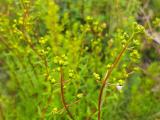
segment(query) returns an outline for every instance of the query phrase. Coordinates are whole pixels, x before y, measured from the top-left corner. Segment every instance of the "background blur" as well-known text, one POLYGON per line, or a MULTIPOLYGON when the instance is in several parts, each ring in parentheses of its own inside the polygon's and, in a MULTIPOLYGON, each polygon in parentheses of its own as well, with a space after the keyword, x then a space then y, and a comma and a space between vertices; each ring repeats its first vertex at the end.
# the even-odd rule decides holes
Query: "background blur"
POLYGON ((103 77, 122 48, 127 39, 130 37, 133 31, 132 26, 134 22, 144 26, 145 32, 135 37, 132 43, 122 57, 120 63, 114 71, 109 79, 103 96, 102 115, 102 120, 160 120, 160 0, 0 0, 0 120, 69 120, 67 113, 61 101, 60 82, 60 69, 59 65, 63 65, 65 99, 69 109, 76 120, 97 120, 97 107, 99 90, 102 84, 103 77))

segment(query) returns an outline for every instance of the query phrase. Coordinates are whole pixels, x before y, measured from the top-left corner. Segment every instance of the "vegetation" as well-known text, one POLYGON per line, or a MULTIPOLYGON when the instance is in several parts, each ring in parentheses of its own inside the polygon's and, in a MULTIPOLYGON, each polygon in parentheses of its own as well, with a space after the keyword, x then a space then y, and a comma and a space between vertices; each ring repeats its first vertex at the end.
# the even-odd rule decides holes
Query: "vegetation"
POLYGON ((158 0, 68 0, 0 0, 0 120, 160 120, 160 32, 160 1, 158 0))

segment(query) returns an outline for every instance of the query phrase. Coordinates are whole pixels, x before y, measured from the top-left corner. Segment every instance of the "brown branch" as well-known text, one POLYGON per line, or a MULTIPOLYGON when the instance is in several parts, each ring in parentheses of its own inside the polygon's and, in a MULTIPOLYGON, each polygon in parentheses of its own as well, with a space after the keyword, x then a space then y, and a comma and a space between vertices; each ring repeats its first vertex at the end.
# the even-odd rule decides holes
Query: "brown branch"
POLYGON ((120 60, 123 54, 126 50, 131 39, 133 38, 134 34, 134 32, 128 41, 119 54, 113 63, 111 67, 107 72, 104 78, 102 85, 100 89, 98 101, 98 120, 102 119, 101 118, 101 110, 102 98, 105 86, 107 81, 111 74, 113 70, 116 66, 120 60))
POLYGON ((74 120, 73 116, 70 111, 69 112, 68 106, 65 100, 64 93, 64 81, 63 70, 61 66, 60 69, 60 78, 61 92, 61 97, 62 103, 64 107, 67 112, 68 116, 73 120, 74 120))

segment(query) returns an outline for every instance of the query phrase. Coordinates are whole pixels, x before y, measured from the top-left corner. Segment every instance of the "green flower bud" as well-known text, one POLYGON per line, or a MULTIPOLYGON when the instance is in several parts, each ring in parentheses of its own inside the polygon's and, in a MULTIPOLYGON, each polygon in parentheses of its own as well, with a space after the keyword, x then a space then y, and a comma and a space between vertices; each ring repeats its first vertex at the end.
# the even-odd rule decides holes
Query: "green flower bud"
POLYGON ((137 50, 133 50, 130 54, 131 59, 134 61, 135 61, 140 58, 140 56, 137 50))
POLYGON ((51 79, 50 80, 52 84, 56 82, 57 81, 53 78, 51 79))
POLYGON ((111 68, 111 64, 108 64, 107 67, 107 69, 110 69, 111 68))
POLYGON ((90 16, 87 16, 86 19, 87 22, 92 22, 93 20, 94 19, 90 16))
POLYGON ((93 74, 96 80, 100 80, 100 78, 99 74, 98 74, 94 72, 93 74))
POLYGON ((123 39, 122 42, 121 41, 123 48, 125 46, 127 42, 126 39, 123 39))
POLYGON ((120 79, 119 81, 118 79, 118 84, 120 85, 124 85, 124 80, 120 79))
POLYGON ((58 112, 58 108, 54 107, 56 108, 53 108, 52 113, 53 114, 57 114, 58 112))
POLYGON ((78 98, 82 98, 83 97, 83 93, 78 93, 77 96, 78 98))
POLYGON ((136 39, 133 39, 133 43, 137 46, 141 45, 140 44, 140 41, 136 39))
POLYGON ((160 27, 160 18, 156 18, 153 22, 154 26, 158 27, 159 25, 160 27))
POLYGON ((143 26, 138 24, 138 23, 135 22, 133 25, 134 25, 134 31, 138 33, 144 32, 145 30, 143 26))

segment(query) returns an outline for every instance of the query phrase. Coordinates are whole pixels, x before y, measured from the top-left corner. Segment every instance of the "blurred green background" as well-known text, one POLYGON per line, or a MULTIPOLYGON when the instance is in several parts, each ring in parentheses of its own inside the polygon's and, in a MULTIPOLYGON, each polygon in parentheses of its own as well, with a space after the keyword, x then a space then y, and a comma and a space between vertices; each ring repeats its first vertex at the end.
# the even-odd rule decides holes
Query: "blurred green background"
POLYGON ((103 77, 112 64, 117 55, 119 54, 127 40, 130 38, 133 32, 133 23, 136 22, 145 27, 145 32, 134 37, 131 43, 122 57, 119 64, 113 72, 107 82, 103 96, 101 115, 101 120, 160 120, 160 0, 0 0, 0 120, 70 120, 64 107, 61 99, 60 78, 63 75, 59 72, 62 64, 64 79, 64 97, 69 110, 73 116, 75 120, 97 120, 98 98, 100 88, 102 84, 103 77))

